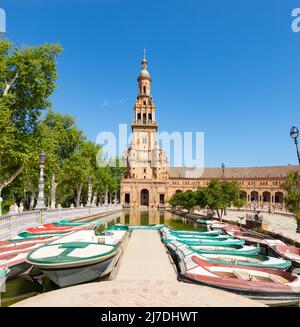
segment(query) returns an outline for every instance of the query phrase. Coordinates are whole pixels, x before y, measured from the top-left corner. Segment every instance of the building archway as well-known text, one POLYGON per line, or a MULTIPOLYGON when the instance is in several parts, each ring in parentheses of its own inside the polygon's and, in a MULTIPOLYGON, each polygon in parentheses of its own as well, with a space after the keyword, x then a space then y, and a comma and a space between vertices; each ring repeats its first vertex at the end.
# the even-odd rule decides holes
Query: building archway
POLYGON ((283 192, 276 192, 275 195, 275 203, 278 204, 283 204, 284 202, 284 196, 283 192))
POLYGON ((271 193, 267 191, 264 191, 262 195, 262 201, 268 203, 272 202, 271 201, 271 193))
POLYGON ((257 191, 252 191, 250 195, 251 202, 252 202, 256 201, 257 203, 259 196, 259 195, 257 191))
POLYGON ((247 200, 247 192, 245 191, 241 191, 240 194, 240 198, 247 200))
POLYGON ((176 189, 175 194, 182 193, 182 190, 177 190, 176 189))
POLYGON ((143 189, 142 191, 141 189, 140 198, 140 205, 143 206, 148 206, 149 208, 149 191, 147 189, 143 189))

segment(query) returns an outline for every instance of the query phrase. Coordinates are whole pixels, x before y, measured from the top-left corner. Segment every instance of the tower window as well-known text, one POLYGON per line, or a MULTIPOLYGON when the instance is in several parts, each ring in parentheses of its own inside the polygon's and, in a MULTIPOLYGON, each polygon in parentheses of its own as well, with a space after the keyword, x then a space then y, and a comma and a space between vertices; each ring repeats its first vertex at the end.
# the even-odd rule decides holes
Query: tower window
POLYGON ((146 94, 146 86, 143 86, 143 93, 146 94))
POLYGON ((143 101, 143 104, 146 105, 146 101, 143 101))
POLYGON ((146 169, 144 169, 144 173, 146 173, 146 169))

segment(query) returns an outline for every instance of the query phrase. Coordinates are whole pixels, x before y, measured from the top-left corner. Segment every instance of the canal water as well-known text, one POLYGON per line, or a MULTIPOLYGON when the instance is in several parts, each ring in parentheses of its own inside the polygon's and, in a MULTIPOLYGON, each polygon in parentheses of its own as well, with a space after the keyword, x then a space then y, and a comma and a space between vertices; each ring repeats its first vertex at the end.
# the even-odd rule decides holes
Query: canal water
MULTIPOLYGON (((164 224, 176 230, 194 230, 199 229, 197 224, 185 219, 165 211, 141 211, 137 210, 135 211, 125 211, 113 217, 115 218, 109 222, 108 225, 117 223, 129 225, 141 225, 164 224)), ((5 287, 5 292, 0 293, 2 306, 8 306, 38 294, 44 293, 53 290, 58 289, 58 287, 46 277, 42 275, 38 275, 33 279, 27 276, 16 277, 7 281, 5 287)), ((39 274, 38 273, 33 271, 33 273, 39 274)))

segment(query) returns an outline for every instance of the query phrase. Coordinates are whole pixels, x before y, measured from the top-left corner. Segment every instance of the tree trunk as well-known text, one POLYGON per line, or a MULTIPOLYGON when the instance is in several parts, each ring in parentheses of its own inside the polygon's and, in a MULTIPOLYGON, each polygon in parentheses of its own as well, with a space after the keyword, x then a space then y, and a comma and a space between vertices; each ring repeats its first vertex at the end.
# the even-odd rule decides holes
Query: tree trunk
MULTIPOLYGON (((23 165, 21 165, 12 175, 2 182, 0 182, 0 198, 1 196, 2 190, 7 186, 12 183, 15 179, 15 178, 19 176, 23 170, 23 165)), ((0 216, 2 215, 2 211, 0 207, 0 216)))
POLYGON ((77 191, 76 202, 76 206, 79 207, 80 207, 81 192, 82 192, 83 183, 80 183, 77 187, 77 191))
POLYGON ((295 215, 297 224, 297 231, 295 232, 300 233, 300 213, 299 213, 295 215))
POLYGON ((59 184, 55 182, 55 175, 52 175, 51 182, 51 209, 55 209, 56 207, 56 190, 58 185, 59 184))
POLYGON ((95 205, 97 198, 97 191, 95 191, 92 198, 92 202, 91 205, 94 206, 95 206, 95 205))
POLYGON ((217 211, 217 214, 220 221, 222 221, 222 220, 219 209, 215 210, 217 211))
POLYGON ((0 200, 1 198, 0 203, 0 218, 2 215, 2 203, 3 199, 1 199, 2 188, 0 188, 0 200))

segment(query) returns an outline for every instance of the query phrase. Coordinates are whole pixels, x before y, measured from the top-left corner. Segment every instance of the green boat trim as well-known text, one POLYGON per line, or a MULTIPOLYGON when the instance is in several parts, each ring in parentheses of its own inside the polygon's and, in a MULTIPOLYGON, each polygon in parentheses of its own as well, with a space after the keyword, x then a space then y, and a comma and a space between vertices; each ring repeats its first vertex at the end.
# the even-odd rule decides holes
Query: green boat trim
POLYGON ((129 226, 125 225, 118 224, 116 225, 111 225, 107 227, 107 230, 129 230, 129 226))
POLYGON ((226 235, 222 236, 195 236, 189 237, 173 235, 164 235, 164 238, 167 239, 178 239, 179 241, 186 240, 192 241, 205 240, 209 240, 222 241, 234 239, 231 237, 228 238, 226 235))
MULTIPOLYGON (((177 239, 180 242, 187 245, 195 246, 199 245, 199 246, 203 245, 212 246, 222 246, 226 244, 227 245, 241 245, 245 244, 245 241, 243 240, 232 239, 220 241, 209 240, 201 239, 195 240, 177 239)), ((168 238, 163 241, 166 243, 167 243, 175 239, 168 239, 168 238)))
POLYGON ((171 234, 178 235, 193 235, 197 236, 197 235, 201 236, 202 235, 213 236, 217 236, 221 234, 221 232, 220 230, 208 231, 186 231, 188 232, 182 231, 171 230, 169 231, 171 234))
MULTIPOLYGON (((245 259, 250 259, 247 261, 239 261, 238 259, 233 261, 229 260, 216 259, 208 257, 209 254, 201 254, 201 255, 205 260, 213 263, 224 264, 233 264, 239 266, 250 266, 264 268, 268 268, 286 270, 290 268, 292 264, 291 261, 283 259, 274 258, 259 254, 255 255, 249 255, 235 254, 231 256, 237 257, 240 257, 240 259, 244 258, 245 259), (256 259, 259 261, 255 262, 251 261, 251 259, 256 259)), ((214 255, 222 255, 218 253, 214 255)), ((227 254, 230 258, 231 255, 227 254)))
POLYGON ((99 224, 99 222, 72 222, 64 220, 63 220, 53 223, 53 225, 58 226, 85 226, 92 225, 90 226, 97 225, 99 224))
POLYGON ((117 250, 117 246, 112 245, 95 243, 87 242, 71 242, 69 243, 60 243, 50 244, 44 245, 34 250, 27 255, 26 261, 31 264, 41 266, 46 266, 51 267, 49 266, 58 267, 63 266, 67 263, 72 265, 77 263, 86 262, 89 264, 96 259, 96 260, 107 257, 108 258, 112 256, 117 250), (75 257, 71 255, 74 250, 78 249, 82 249, 92 245, 96 246, 103 247, 111 248, 107 251, 93 256, 89 256, 81 258, 79 257, 75 257), (42 249, 51 248, 51 247, 61 249, 66 249, 58 255, 54 256, 44 257, 40 259, 33 258, 34 254, 42 249))
POLYGON ((218 246, 212 245, 203 245, 193 246, 187 245, 177 240, 174 240, 169 242, 168 241, 167 245, 170 245, 177 250, 178 249, 185 247, 189 248, 190 251, 201 254, 229 254, 254 255, 259 254, 260 250, 261 250, 260 246, 242 245, 231 245, 223 244, 218 246), (203 248, 201 249, 198 248, 203 248))
MULTIPOLYGON (((205 250, 201 249, 201 250, 198 249, 194 246, 190 246, 190 247, 193 251, 200 254, 209 254, 211 253, 235 255, 237 254, 246 255, 255 255, 260 253, 261 249, 259 246, 248 246, 238 245, 229 245, 223 244, 220 246, 211 246, 216 248, 214 249, 208 248, 205 250), (225 249, 228 248, 228 250, 221 250, 225 248, 225 249)), ((210 245, 206 246, 210 248, 210 245)))
POLYGON ((28 232, 21 232, 21 233, 14 237, 8 240, 10 242, 14 242, 26 240, 42 238, 49 237, 61 237, 66 235, 68 233, 42 233, 36 234, 28 232))

